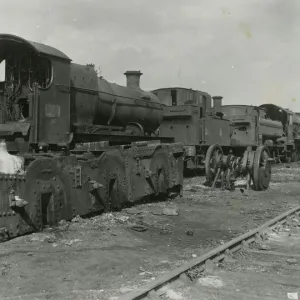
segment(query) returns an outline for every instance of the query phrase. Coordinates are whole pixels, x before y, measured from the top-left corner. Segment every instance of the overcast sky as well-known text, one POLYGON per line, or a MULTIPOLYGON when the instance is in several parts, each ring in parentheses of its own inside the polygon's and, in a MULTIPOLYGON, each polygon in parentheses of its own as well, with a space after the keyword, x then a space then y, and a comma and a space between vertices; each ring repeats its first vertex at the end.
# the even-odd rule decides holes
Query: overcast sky
POLYGON ((152 89, 163 87, 178 86, 202 90, 214 95, 223 95, 225 104, 257 104, 272 102, 300 112, 300 0, 109 0, 9 0, 2 3, 0 13, 0 31, 19 35, 27 39, 47 44, 56 47, 72 58, 73 62, 86 64, 91 62, 101 67, 102 74, 107 80, 125 85, 125 77, 123 73, 127 70, 141 70, 144 74, 141 78, 141 88, 152 89))

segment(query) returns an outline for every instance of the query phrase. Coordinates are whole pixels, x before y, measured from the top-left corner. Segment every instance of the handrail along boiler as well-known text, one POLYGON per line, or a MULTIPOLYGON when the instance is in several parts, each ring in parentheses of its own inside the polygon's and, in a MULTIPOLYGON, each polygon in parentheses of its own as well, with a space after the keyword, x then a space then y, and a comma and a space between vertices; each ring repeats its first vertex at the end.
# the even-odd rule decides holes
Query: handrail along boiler
POLYGON ((0 63, 5 66, 5 78, 0 84, 0 139, 10 158, 22 161, 23 167, 17 170, 5 170, 3 165, 0 169, 0 241, 34 230, 38 230, 47 225, 53 225, 63 219, 68 220, 77 215, 83 215, 98 211, 117 208, 151 195, 167 195, 181 193, 183 181, 183 159, 184 151, 181 143, 174 143, 174 138, 158 137, 156 131, 163 119, 163 106, 155 95, 140 89, 139 84, 141 73, 136 71, 126 72, 127 87, 108 82, 97 74, 92 66, 72 63, 70 58, 57 49, 12 35, 0 34, 0 63))

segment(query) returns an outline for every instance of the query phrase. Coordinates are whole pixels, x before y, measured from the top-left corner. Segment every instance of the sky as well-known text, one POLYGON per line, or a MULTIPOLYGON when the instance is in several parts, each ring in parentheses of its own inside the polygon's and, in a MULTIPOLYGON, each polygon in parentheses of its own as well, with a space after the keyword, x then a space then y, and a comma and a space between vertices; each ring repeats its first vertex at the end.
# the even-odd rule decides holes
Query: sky
POLYGON ((54 0, 50 1, 40 0, 10 0, 1 4, 0 17, 0 32, 18 35, 29 40, 47 44, 57 48, 70 57, 74 62, 83 64, 92 63, 101 69, 101 75, 109 81, 124 85, 126 81, 123 73, 128 70, 142 70, 141 88, 148 90, 165 87, 178 86, 196 89, 224 97, 223 104, 245 104, 258 105, 264 103, 273 103, 300 113, 300 17, 300 0, 138 0, 54 0))

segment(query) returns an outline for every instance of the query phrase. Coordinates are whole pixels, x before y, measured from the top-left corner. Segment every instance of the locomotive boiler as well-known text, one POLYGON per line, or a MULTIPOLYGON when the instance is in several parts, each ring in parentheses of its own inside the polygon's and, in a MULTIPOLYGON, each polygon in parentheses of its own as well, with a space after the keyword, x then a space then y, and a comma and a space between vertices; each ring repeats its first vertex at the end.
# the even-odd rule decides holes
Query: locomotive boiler
POLYGON ((163 111, 162 106, 159 100, 154 94, 147 92, 141 90, 139 85, 140 77, 142 73, 138 71, 129 71, 124 74, 127 76, 127 87, 125 87, 109 82, 102 78, 98 78, 94 69, 90 67, 73 64, 71 66, 71 84, 72 88, 71 97, 74 104, 74 116, 73 125, 78 128, 89 125, 94 126, 100 125, 107 126, 107 125, 121 127, 127 132, 134 131, 135 135, 150 135, 154 133, 162 121, 163 117, 163 111), (90 91, 96 91, 93 96, 86 93, 86 88, 90 91))
POLYGON ((111 83, 99 76, 91 65, 81 65, 72 63, 70 58, 60 51, 49 46, 29 41, 13 35, 0 34, 0 62, 4 68, 4 79, 0 84, 0 101, 1 105, 0 120, 0 196, 0 241, 35 230, 42 230, 45 226, 57 224, 61 220, 69 220, 76 215, 84 215, 105 210, 120 209, 124 205, 153 195, 172 196, 182 192, 183 176, 183 157, 184 151, 181 144, 173 143, 173 138, 156 136, 156 131, 163 119, 163 106, 154 94, 141 90, 139 83, 141 73, 136 71, 126 72, 127 80, 127 87, 111 83))
MULTIPOLYGON (((251 143, 244 142, 240 140, 240 136, 233 136, 233 129, 231 120, 225 117, 222 108, 222 97, 218 96, 212 97, 207 93, 190 89, 175 87, 173 88, 162 88, 153 91, 166 106, 164 109, 164 120, 160 127, 160 132, 162 135, 173 136, 176 142, 183 143, 185 150, 185 167, 195 169, 201 168, 205 169, 207 184, 214 186, 219 182, 221 186, 229 189, 233 188, 234 181, 239 177, 247 177, 247 182, 253 181, 253 187, 257 190, 263 190, 268 188, 271 176, 271 168, 270 164, 269 151, 266 146, 256 147, 252 147, 251 143)), ((240 125, 244 126, 245 122, 240 125)))

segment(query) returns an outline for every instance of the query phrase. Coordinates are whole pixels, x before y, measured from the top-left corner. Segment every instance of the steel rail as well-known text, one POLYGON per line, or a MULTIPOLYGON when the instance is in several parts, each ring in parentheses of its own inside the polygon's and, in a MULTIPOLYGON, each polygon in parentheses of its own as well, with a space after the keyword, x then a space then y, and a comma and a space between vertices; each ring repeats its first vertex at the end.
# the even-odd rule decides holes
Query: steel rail
POLYGON ((251 243, 260 238, 262 233, 268 228, 273 227, 276 225, 285 223, 290 216, 300 211, 300 205, 284 213, 265 223, 259 227, 244 234, 232 240, 227 243, 220 246, 197 258, 190 261, 182 266, 175 269, 165 274, 158 278, 154 281, 146 285, 140 287, 139 289, 132 292, 124 295, 118 298, 120 300, 136 300, 145 298, 149 296, 151 297, 155 296, 155 292, 164 286, 178 279, 188 271, 195 268, 203 267, 204 270, 208 264, 214 261, 219 261, 225 258, 228 254, 236 252, 244 246, 251 243))

